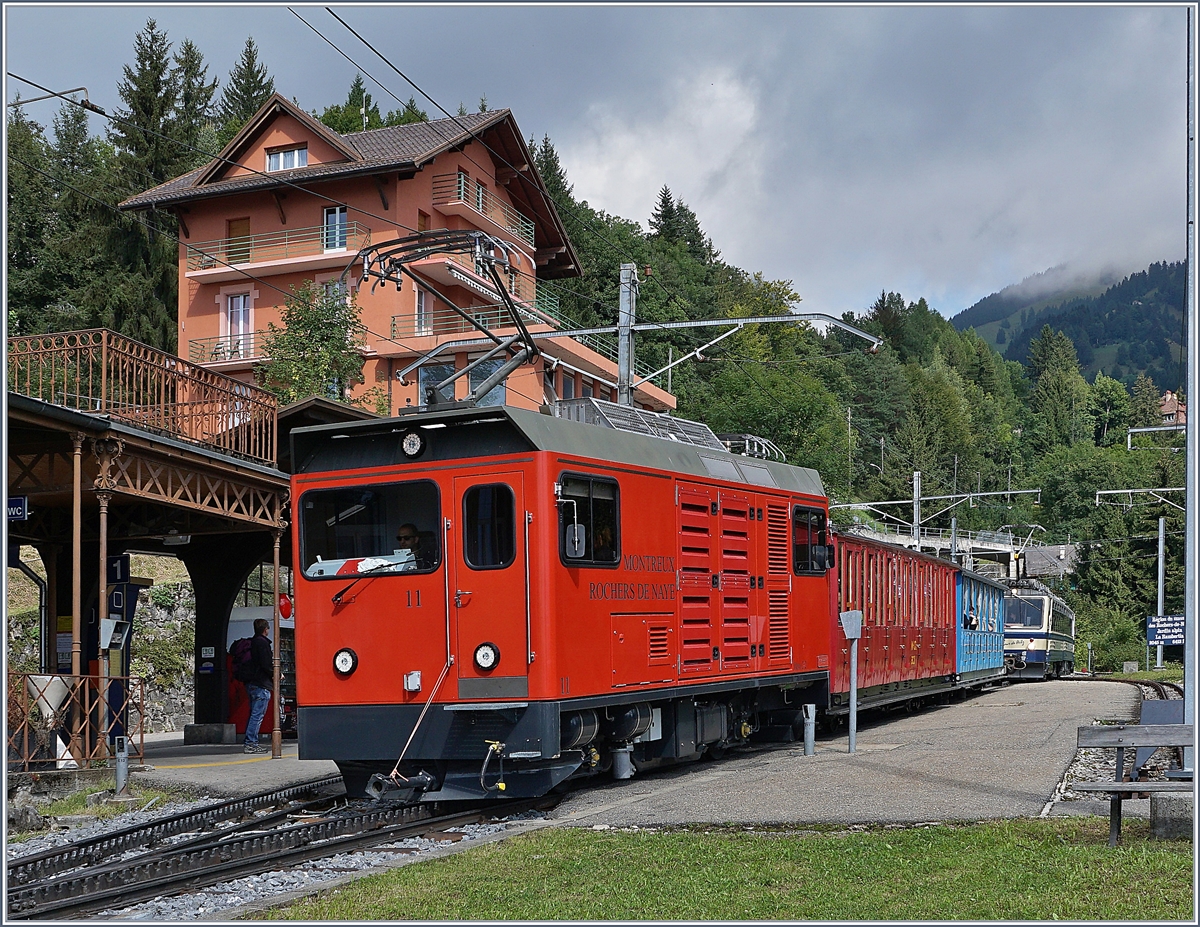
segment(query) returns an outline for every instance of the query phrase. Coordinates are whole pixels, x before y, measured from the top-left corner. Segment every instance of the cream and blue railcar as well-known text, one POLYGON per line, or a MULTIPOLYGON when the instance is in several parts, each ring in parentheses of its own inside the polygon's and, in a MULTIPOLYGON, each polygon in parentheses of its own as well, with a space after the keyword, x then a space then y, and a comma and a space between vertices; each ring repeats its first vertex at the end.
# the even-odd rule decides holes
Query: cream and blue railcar
POLYGON ((1021 580, 1010 587, 1005 597, 1005 661, 1011 678, 1036 680, 1067 675, 1074 671, 1075 645, 1075 615, 1065 602, 1044 585, 1032 580, 1021 580))
POLYGON ((956 681, 959 686, 972 687, 1000 681, 1006 677, 1005 658, 1005 629, 1004 612, 1007 587, 996 581, 963 569, 956 576, 957 631, 956 636, 956 681))

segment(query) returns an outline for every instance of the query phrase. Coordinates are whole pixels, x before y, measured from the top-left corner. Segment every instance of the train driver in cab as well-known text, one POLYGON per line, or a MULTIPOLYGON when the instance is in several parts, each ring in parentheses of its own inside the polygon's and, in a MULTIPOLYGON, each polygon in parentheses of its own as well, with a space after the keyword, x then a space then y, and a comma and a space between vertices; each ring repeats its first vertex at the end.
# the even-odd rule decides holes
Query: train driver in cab
POLYGON ((419 530, 413 523, 405 523, 399 527, 396 537, 397 546, 399 550, 407 550, 411 552, 414 559, 414 565, 412 569, 422 570, 431 568, 433 564, 432 560, 421 550, 419 530))

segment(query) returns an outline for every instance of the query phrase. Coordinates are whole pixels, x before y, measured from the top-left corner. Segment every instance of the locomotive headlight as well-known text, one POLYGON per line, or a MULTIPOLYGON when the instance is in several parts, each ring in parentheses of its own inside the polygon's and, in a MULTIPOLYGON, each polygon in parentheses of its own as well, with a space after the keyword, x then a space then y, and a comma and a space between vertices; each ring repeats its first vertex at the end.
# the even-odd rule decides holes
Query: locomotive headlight
POLYGON ((354 672, 357 667, 358 661, 356 653, 351 648, 343 648, 336 652, 333 659, 333 665, 335 672, 340 675, 347 676, 354 672))
POLYGON ((426 443, 425 438, 417 431, 409 431, 403 437, 401 443, 401 448, 404 454, 410 458, 414 458, 420 455, 424 451, 426 443))
POLYGON ((487 671, 493 669, 498 663, 500 656, 498 648, 494 643, 486 642, 479 645, 474 652, 474 661, 476 665, 480 670, 487 671))

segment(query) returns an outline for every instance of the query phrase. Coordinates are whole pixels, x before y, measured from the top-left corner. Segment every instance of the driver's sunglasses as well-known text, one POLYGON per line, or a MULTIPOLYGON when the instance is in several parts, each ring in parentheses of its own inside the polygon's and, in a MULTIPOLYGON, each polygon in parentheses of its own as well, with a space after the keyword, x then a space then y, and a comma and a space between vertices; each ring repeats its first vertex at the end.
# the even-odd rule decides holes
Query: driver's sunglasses
POLYGON ((415 541, 419 539, 416 535, 406 534, 397 535, 397 541, 415 541))

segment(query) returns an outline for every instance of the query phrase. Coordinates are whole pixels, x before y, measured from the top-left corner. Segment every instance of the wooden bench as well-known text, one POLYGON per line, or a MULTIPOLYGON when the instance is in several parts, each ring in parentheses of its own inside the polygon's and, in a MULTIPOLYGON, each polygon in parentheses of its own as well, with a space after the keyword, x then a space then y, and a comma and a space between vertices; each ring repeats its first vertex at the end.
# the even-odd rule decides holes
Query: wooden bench
MULTIPOLYGON (((1142 747, 1185 747, 1193 745, 1193 726, 1189 724, 1153 724, 1149 725, 1105 725, 1078 727, 1078 748, 1116 748, 1115 779, 1120 781, 1124 777, 1125 750, 1142 747)), ((1193 789, 1192 781, 1167 781, 1139 782, 1110 781, 1106 782, 1073 782, 1069 787, 1074 792, 1110 793, 1110 825, 1109 846, 1116 846, 1120 841, 1122 800, 1136 793, 1191 793, 1193 789)))

